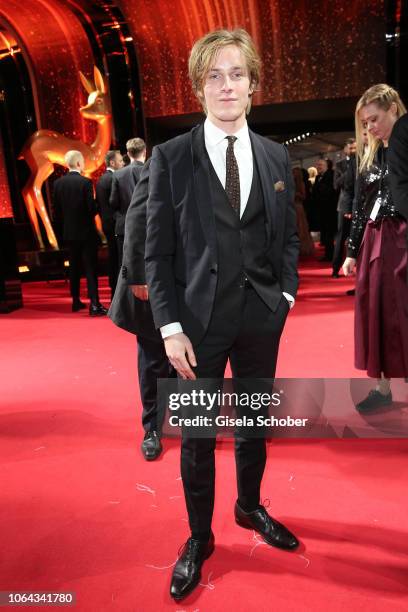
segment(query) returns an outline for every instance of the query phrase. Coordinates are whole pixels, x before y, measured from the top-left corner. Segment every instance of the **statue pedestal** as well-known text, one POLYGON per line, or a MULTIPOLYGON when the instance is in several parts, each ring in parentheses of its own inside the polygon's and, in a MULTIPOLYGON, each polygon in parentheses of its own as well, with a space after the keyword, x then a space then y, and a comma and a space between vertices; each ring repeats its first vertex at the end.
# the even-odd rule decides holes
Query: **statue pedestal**
POLYGON ((23 306, 21 283, 18 270, 16 243, 14 221, 12 218, 0 218, 0 313, 8 313, 23 306))

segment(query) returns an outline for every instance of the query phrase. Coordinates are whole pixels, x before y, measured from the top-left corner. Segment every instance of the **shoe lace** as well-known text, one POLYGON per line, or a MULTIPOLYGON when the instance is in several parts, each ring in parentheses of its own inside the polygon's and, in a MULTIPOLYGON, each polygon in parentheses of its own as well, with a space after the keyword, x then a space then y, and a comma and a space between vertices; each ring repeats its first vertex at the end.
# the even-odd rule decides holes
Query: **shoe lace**
POLYGON ((190 538, 183 544, 182 544, 178 551, 178 558, 185 554, 185 559, 188 565, 193 564, 195 557, 197 545, 197 542, 190 538))
POLYGON ((146 432, 145 436, 145 440, 147 439, 158 438, 158 435, 156 431, 153 430, 151 431, 146 432))

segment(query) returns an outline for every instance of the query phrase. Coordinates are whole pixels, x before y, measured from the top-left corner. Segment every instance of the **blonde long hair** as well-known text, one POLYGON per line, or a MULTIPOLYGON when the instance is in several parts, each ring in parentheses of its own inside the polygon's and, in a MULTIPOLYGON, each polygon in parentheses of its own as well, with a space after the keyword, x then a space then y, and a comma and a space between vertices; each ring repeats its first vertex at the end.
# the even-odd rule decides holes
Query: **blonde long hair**
POLYGON ((363 107, 374 102, 380 108, 386 111, 395 103, 397 110, 397 119, 407 112, 398 92, 390 86, 386 84, 377 84, 366 90, 357 103, 355 113, 355 122, 357 149, 356 153, 359 173, 371 166, 373 162, 378 149, 382 141, 368 133, 368 146, 364 147, 363 134, 364 128, 359 117, 359 113, 363 107))

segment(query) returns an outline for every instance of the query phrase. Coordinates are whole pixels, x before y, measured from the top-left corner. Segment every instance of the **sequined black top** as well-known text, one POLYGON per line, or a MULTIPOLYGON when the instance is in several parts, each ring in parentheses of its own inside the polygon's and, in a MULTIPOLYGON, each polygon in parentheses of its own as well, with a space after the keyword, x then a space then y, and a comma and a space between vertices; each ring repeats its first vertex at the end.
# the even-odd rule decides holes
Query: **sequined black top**
POLYGON ((393 203, 392 198, 386 153, 386 149, 383 148, 379 150, 377 158, 369 169, 359 174, 357 180, 359 197, 353 212, 350 235, 348 243, 347 254, 350 257, 356 258, 361 244, 365 228, 370 216, 372 210, 378 199, 380 200, 380 207, 376 217, 377 221, 385 217, 393 217, 400 216, 393 203))

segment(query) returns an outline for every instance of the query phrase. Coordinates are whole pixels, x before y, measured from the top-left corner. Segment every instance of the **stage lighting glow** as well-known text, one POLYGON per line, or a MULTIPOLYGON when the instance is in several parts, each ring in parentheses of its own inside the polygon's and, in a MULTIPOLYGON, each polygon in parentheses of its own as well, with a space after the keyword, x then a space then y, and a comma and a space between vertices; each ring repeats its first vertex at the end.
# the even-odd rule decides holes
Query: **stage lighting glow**
POLYGON ((170 2, 166 0, 119 0, 121 11, 130 27, 140 62, 144 110, 147 117, 159 117, 200 111, 201 107, 192 91, 186 65, 192 43, 211 29, 244 26, 250 33, 260 51, 263 67, 261 87, 254 97, 254 105, 357 96, 374 82, 380 82, 385 76, 384 68, 385 38, 384 2, 380 0, 350 0, 346 5, 343 0, 333 0, 329 3, 270 0, 192 0, 186 2, 170 2), (339 40, 343 43, 339 62, 339 40))

